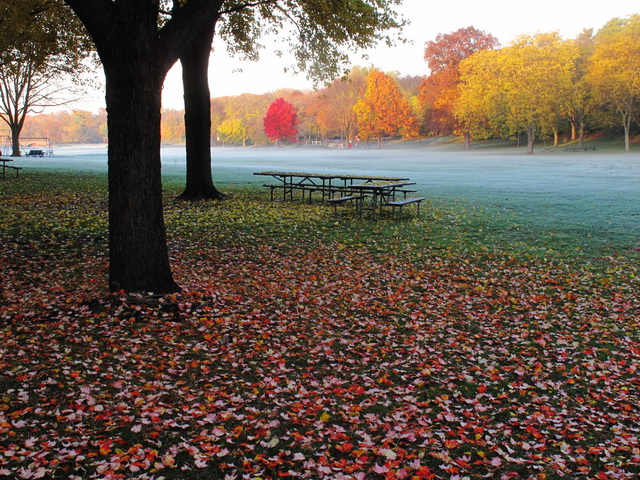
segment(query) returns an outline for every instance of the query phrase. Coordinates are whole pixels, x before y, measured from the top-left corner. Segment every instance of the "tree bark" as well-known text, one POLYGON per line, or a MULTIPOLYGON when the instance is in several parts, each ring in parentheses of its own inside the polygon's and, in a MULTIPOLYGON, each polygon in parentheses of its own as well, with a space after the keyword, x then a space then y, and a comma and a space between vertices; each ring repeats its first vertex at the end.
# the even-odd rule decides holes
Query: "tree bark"
POLYGON ((211 199, 218 200, 226 197, 217 190, 213 183, 211 164, 211 127, 210 94, 208 83, 208 70, 211 47, 215 30, 215 22, 203 30, 193 41, 180 58, 182 70, 184 93, 185 115, 186 155, 186 189, 177 197, 184 200, 192 200, 211 199))
POLYGON ((103 62, 106 78, 106 102, 108 114, 109 143, 108 150, 109 210, 109 234, 110 256, 109 286, 112 291, 123 290, 128 291, 164 293, 174 292, 180 289, 173 279, 170 268, 163 215, 160 148, 161 88, 166 73, 161 70, 149 49, 140 49, 140 54, 136 54, 136 48, 131 47, 129 61, 103 62), (124 64, 128 65, 127 70, 120 67, 124 64))
POLYGON ((530 126, 528 127, 527 128, 527 152, 528 154, 532 154, 534 153, 535 131, 534 127, 530 126))
POLYGON ((624 119, 624 132, 625 146, 625 150, 626 152, 630 151, 630 116, 624 119))
POLYGON ((464 149, 466 150, 471 149, 471 135, 469 131, 465 131, 463 134, 464 144, 464 149))
POLYGON ((10 128, 11 132, 12 152, 11 157, 21 157, 20 144, 20 136, 22 129, 22 124, 11 123, 10 128))
POLYGON ((158 31, 159 0, 117 2, 98 0, 64 0, 81 20, 93 38, 105 72, 109 137, 108 160, 109 200, 109 286, 112 291, 167 293, 178 291, 180 287, 173 280, 170 268, 163 215, 160 149, 161 92, 165 76, 184 50, 205 27, 218 19, 223 0, 192 0, 183 4, 175 1, 171 18, 158 31))

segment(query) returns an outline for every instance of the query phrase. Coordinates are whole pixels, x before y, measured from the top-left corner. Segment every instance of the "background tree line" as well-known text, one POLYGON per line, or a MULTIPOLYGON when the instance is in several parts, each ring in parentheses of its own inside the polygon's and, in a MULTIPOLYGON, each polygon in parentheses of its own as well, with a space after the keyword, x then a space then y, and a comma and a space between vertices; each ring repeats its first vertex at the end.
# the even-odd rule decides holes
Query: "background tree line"
MULTIPOLYGON (((270 105, 279 97, 294 105, 297 115, 299 141, 306 143, 317 141, 354 142, 356 138, 373 139, 389 136, 406 138, 456 134, 463 135, 468 147, 471 139, 500 138, 525 139, 531 152, 536 139, 551 138, 556 147, 562 138, 583 143, 585 134, 594 131, 624 134, 627 148, 639 126, 636 104, 640 93, 640 17, 636 15, 621 19, 612 19, 600 31, 584 30, 577 38, 566 40, 555 32, 521 36, 508 46, 502 48, 495 37, 471 27, 441 35, 425 44, 425 59, 430 73, 424 77, 378 72, 374 68, 354 67, 346 77, 336 80, 315 92, 285 89, 263 94, 245 94, 211 99, 212 145, 263 145, 269 142, 264 130, 263 120, 270 105), (368 82, 375 76, 378 93, 367 91, 368 82), (400 102, 404 106, 372 105, 383 97, 387 104, 400 102)), ((23 137, 49 136, 53 142, 93 143, 106 141, 106 114, 83 112, 28 116, 25 124, 23 137)), ((185 139, 184 111, 164 109, 162 115, 161 135, 165 143, 183 143, 185 139)))
POLYGON ((640 126, 638 111, 640 92, 640 15, 633 15, 626 18, 614 18, 594 35, 592 30, 585 30, 575 39, 565 39, 555 32, 521 36, 508 46, 500 48, 494 38, 472 28, 463 29, 448 35, 441 35, 433 42, 428 42, 424 54, 432 73, 420 85, 420 101, 423 106, 425 132, 437 134, 456 133, 464 135, 467 148, 471 138, 513 138, 519 141, 521 135, 526 136, 528 153, 532 153, 535 139, 552 137, 554 146, 558 145, 561 133, 567 133, 582 146, 585 131, 604 130, 624 133, 625 147, 629 151, 631 133, 640 126))
MULTIPOLYGON (((283 89, 263 94, 243 94, 236 96, 215 97, 211 99, 212 144, 237 145, 263 145, 268 143, 263 121, 271 104, 280 97, 293 105, 298 117, 297 128, 300 142, 306 142, 336 139, 352 142, 358 133, 358 116, 354 108, 358 102, 364 101, 367 88, 367 78, 373 72, 386 82, 376 90, 382 89, 382 98, 405 104, 404 110, 391 109, 385 116, 376 114, 376 118, 385 118, 390 125, 383 129, 383 136, 392 135, 397 125, 397 136, 417 135, 417 122, 421 115, 418 100, 418 87, 423 77, 407 76, 401 77, 394 73, 387 74, 371 68, 354 67, 347 77, 336 80, 324 88, 314 91, 283 89), (413 132, 401 125, 415 125, 413 132)), ((69 143, 100 143, 107 142, 106 113, 102 110, 96 113, 81 111, 71 112, 67 111, 28 116, 23 129, 22 137, 49 137, 52 142, 69 143)), ((184 110, 162 109, 161 134, 164 143, 185 143, 184 110)))

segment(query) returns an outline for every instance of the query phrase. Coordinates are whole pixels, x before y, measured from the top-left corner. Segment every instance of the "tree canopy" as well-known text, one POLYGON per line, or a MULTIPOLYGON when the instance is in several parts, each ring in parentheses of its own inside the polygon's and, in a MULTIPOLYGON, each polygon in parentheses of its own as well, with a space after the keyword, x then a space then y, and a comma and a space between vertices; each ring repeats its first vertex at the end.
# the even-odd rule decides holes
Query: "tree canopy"
POLYGON ((570 97, 574 86, 575 61, 578 57, 578 49, 573 42, 565 41, 556 33, 519 37, 511 46, 495 51, 483 51, 473 55, 461 63, 461 78, 460 97, 456 105, 458 117, 470 131, 480 132, 489 130, 495 132, 502 130, 501 135, 526 132, 528 140, 528 152, 533 153, 534 140, 538 135, 552 132, 559 117, 566 113, 567 105, 565 100, 570 97))
POLYGON ((278 145, 281 141, 297 142, 297 137, 298 131, 296 127, 298 123, 298 117, 293 105, 282 98, 278 98, 270 105, 263 121, 265 133, 270 140, 275 141, 278 145))
POLYGON ((599 104, 607 110, 616 112, 619 116, 624 129, 625 139, 625 150, 630 150, 630 128, 632 120, 637 119, 638 105, 640 99, 640 15, 634 15, 624 19, 613 19, 598 33, 593 54, 589 60, 587 78, 593 89, 599 104))
POLYGON ((454 106, 459 94, 458 88, 460 81, 459 63, 478 51, 495 48, 499 45, 496 38, 473 27, 467 27, 448 34, 439 34, 434 41, 426 42, 424 57, 431 72, 428 76, 424 77, 419 87, 419 95, 418 99, 424 112, 424 127, 427 132, 446 135, 454 132, 460 127, 454 114, 454 106))
POLYGON ((358 121, 359 135, 366 139, 371 138, 377 138, 380 142, 384 136, 400 135, 405 138, 413 138, 418 134, 417 121, 408 101, 402 94, 397 84, 393 78, 386 74, 374 69, 366 78, 366 90, 364 96, 354 107, 358 121))

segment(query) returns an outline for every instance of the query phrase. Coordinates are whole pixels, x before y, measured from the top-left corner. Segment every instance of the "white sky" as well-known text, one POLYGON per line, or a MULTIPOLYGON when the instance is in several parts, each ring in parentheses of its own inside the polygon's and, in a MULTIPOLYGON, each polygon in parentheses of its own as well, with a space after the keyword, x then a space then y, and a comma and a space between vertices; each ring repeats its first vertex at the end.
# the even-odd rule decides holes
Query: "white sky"
MULTIPOLYGON (((460 28, 472 26, 491 34, 498 38, 502 45, 508 45, 517 35, 558 31, 566 38, 573 38, 586 28, 592 28, 596 31, 612 18, 621 17, 640 12, 637 0, 539 0, 525 4, 507 0, 460 0, 444 2, 440 0, 405 0, 399 12, 412 22, 403 32, 404 37, 412 40, 414 44, 400 44, 394 48, 383 46, 368 52, 369 60, 363 60, 360 53, 352 56, 354 65, 373 66, 384 71, 396 71, 403 75, 424 75, 428 73, 423 57, 424 43, 435 38, 440 33, 450 33, 460 28)), ((311 89, 312 85, 303 74, 297 76, 283 71, 293 63, 291 56, 279 58, 264 49, 259 62, 244 62, 230 58, 223 44, 213 44, 217 48, 212 55, 210 70, 210 84, 212 97, 236 95, 243 93, 265 93, 281 88, 311 89)), ((179 64, 168 73, 163 94, 163 108, 183 109, 181 73, 179 64)), ((93 98, 88 98, 76 107, 93 110, 103 106, 103 92, 97 92, 93 98)))

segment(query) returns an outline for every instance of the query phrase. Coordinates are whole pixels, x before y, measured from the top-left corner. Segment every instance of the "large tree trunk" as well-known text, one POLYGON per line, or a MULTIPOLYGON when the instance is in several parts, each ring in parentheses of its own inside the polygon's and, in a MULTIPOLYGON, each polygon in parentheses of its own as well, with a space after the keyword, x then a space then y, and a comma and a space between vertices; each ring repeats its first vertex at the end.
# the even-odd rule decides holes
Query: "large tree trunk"
POLYGON ((12 123, 10 126, 11 134, 12 150, 11 157, 21 157, 20 144, 20 136, 22 129, 22 124, 12 123))
POLYGON ((584 141, 585 121, 585 117, 584 110, 582 109, 578 112, 577 127, 578 131, 577 134, 578 143, 580 148, 584 147, 583 146, 584 141))
MULTIPOLYGON (((112 291, 123 290, 127 291, 165 293, 178 291, 179 287, 173 280, 170 268, 163 215, 160 148, 161 88, 166 72, 161 70, 152 54, 153 48, 137 47, 134 40, 128 49, 121 49, 116 62, 103 62, 106 76, 106 103, 108 115, 109 142, 108 151, 110 268, 109 285, 112 291)), ((141 37, 133 37, 139 42, 141 37)))
POLYGON ((211 138, 210 92, 208 84, 208 70, 211 47, 215 30, 214 22, 197 36, 180 58, 183 72, 184 101, 185 105, 186 159, 186 188, 178 198, 186 200, 215 199, 221 199, 225 196, 215 188, 212 178, 210 137, 211 138))
POLYGON ((161 93, 166 73, 203 28, 218 19, 223 0, 204 0, 184 2, 174 0, 171 18, 158 31, 158 19, 160 0, 111 1, 97 0, 64 0, 82 21, 94 40, 105 71, 109 137, 108 157, 110 270, 109 287, 114 291, 169 293, 181 289, 174 281, 170 269, 163 214, 160 149, 161 93))

